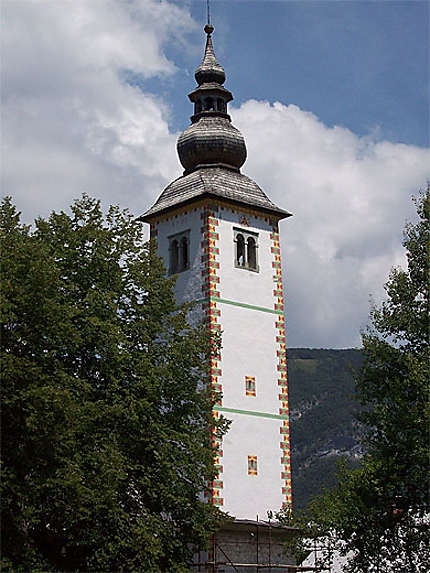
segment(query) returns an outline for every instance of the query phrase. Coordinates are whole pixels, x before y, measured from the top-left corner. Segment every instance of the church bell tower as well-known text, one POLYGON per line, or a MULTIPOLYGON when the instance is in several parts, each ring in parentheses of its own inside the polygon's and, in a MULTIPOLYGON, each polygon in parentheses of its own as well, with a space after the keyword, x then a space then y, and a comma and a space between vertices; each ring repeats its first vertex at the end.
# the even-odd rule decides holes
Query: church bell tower
POLYGON ((151 233, 157 240, 159 254, 164 260, 168 273, 176 276, 176 294, 178 302, 197 301, 200 317, 205 318, 211 332, 221 332, 222 344, 220 356, 213 356, 211 371, 211 386, 222 393, 222 399, 215 407, 215 415, 222 414, 233 422, 219 447, 219 455, 216 461, 218 475, 212 486, 210 501, 239 520, 265 519, 268 512, 291 506, 291 482, 285 328, 278 221, 291 215, 273 203, 256 183, 240 172, 248 154, 243 136, 232 124, 227 108, 233 96, 224 86, 225 73, 215 56, 211 38, 213 26, 205 25, 207 37, 204 58, 194 74, 198 86, 188 95, 194 106, 191 124, 179 137, 177 147, 179 158, 184 169, 183 175, 167 186, 155 203, 141 218, 151 226, 151 233))

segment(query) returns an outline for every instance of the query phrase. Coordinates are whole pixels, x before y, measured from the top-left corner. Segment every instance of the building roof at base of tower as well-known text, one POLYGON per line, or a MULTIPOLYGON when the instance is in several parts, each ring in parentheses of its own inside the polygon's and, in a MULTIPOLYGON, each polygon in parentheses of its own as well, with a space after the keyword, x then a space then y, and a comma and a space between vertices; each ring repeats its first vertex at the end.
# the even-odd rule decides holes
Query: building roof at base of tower
POLYGON ((288 212, 276 206, 253 180, 237 171, 221 165, 200 166, 200 168, 186 175, 180 177, 167 186, 154 205, 142 216, 142 220, 148 220, 155 216, 185 203, 189 203, 205 197, 210 197, 227 200, 231 202, 262 210, 279 218, 284 218, 290 216, 288 212))

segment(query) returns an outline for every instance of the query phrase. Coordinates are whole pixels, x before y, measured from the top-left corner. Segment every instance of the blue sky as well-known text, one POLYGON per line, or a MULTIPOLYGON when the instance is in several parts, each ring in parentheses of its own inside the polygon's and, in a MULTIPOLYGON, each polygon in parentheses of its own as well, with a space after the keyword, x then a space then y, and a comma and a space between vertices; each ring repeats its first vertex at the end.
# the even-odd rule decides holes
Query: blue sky
MULTIPOLYGON (((295 215, 280 225, 289 346, 337 348, 359 346, 370 311, 369 297, 378 302, 384 297, 383 285, 393 265, 406 265, 401 234, 406 221, 415 218, 411 197, 430 180, 428 97, 429 3, 421 1, 395 2, 279 1, 211 0, 215 52, 227 75, 226 85, 235 98, 229 108, 234 125, 243 132, 249 154, 242 171, 255 180, 275 203, 295 215)), ((202 58, 204 46, 205 0, 2 0, 2 66, 2 192, 12 195, 26 222, 67 207, 84 191, 108 204, 118 204, 139 215, 153 204, 166 185, 182 173, 175 149, 179 133, 188 126, 192 108, 187 95, 195 87, 194 72, 202 58)))
MULTIPOLYGON (((316 114, 326 125, 340 124, 361 135, 377 130, 378 136, 384 139, 423 146, 429 144, 429 3, 422 1, 331 1, 211 0, 211 19, 215 27, 214 40, 217 56, 227 71, 227 83, 238 104, 252 98, 293 103, 316 114)), ((185 129, 191 108, 183 94, 191 91, 195 81, 183 73, 183 68, 194 73, 197 53, 177 49, 173 41, 165 52, 182 68, 175 76, 176 89, 172 89, 172 80, 148 82, 146 87, 163 93, 172 106, 172 129, 185 129)), ((188 4, 195 21, 205 23, 205 1, 193 1, 188 4)), ((196 45, 203 42, 201 28, 191 33, 192 42, 196 45)))

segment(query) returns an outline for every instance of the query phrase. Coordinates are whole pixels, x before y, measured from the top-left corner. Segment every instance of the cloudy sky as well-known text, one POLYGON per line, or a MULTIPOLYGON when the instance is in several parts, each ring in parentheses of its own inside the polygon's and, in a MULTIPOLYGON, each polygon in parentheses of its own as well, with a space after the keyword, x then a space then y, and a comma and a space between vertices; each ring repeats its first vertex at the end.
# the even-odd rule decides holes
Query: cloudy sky
MULTIPOLYGON (((234 124, 241 129, 247 141, 248 159, 242 171, 256 180, 275 203, 295 214, 281 225, 289 346, 340 347, 360 346, 360 331, 367 323, 370 296, 379 301, 391 266, 405 263, 400 234, 406 220, 415 217, 410 197, 430 179, 428 96, 429 3, 422 1, 327 1, 211 0, 215 50, 227 73, 226 85, 236 97, 230 109, 234 124)), ((204 40, 205 1, 107 0, 2 0, 2 191, 13 196, 26 221, 66 207, 84 191, 106 203, 117 203, 139 214, 148 209, 168 182, 182 173, 175 151, 177 135, 187 127, 192 110, 186 94, 194 88, 193 73, 202 56, 204 40)))

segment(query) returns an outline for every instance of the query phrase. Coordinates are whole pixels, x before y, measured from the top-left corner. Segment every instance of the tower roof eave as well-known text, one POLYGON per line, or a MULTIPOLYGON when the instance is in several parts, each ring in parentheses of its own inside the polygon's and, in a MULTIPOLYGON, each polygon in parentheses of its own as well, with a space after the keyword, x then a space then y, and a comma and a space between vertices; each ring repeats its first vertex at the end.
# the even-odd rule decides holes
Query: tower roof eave
POLYGON ((278 221, 292 216, 293 214, 281 209, 270 209, 259 206, 252 206, 246 203, 232 199, 228 199, 221 197, 215 193, 205 192, 198 196, 185 200, 179 204, 157 210, 150 209, 145 213, 137 218, 138 221, 141 221, 149 224, 158 217, 174 211, 179 207, 185 207, 200 200, 206 199, 217 199, 233 206, 251 209, 255 211, 260 211, 268 216, 275 217, 278 221))
POLYGON ((177 208, 205 198, 213 198, 250 209, 263 212, 275 217, 279 220, 289 217, 291 213, 279 208, 270 200, 256 183, 246 176, 237 171, 214 165, 200 168, 187 175, 183 175, 168 185, 153 206, 139 218, 141 221, 148 222, 160 215, 177 208))

